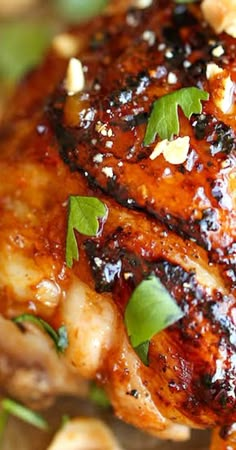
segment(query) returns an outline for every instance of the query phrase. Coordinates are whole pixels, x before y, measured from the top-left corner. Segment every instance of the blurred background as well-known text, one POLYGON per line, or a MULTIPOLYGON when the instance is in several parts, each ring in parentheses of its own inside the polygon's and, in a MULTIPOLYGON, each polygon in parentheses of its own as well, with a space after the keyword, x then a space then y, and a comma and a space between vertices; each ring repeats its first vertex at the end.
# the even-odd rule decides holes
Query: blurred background
POLYGON ((53 36, 65 28, 68 23, 74 22, 78 23, 86 20, 102 11, 108 2, 108 0, 6 0, 0 0, 0 119, 3 112, 4 103, 12 91, 15 84, 23 75, 40 61, 53 36))
MULTIPOLYGON (((67 25, 73 22, 79 23, 99 14, 106 6, 109 0, 0 0, 0 122, 5 103, 13 91, 19 79, 41 60, 54 35, 65 29, 67 25)), ((42 413, 51 426, 49 432, 42 432, 14 417, 10 417, 0 440, 0 450, 45 450, 49 443, 54 432, 60 427, 63 416, 99 416, 111 427, 125 450, 207 450, 209 438, 208 433, 193 431, 191 442, 183 443, 173 443, 160 441, 141 432, 125 424, 114 418, 111 408, 100 405, 95 401, 80 399, 63 398, 58 400, 55 405, 42 413)), ((115 7, 120 2, 116 0, 115 7)))

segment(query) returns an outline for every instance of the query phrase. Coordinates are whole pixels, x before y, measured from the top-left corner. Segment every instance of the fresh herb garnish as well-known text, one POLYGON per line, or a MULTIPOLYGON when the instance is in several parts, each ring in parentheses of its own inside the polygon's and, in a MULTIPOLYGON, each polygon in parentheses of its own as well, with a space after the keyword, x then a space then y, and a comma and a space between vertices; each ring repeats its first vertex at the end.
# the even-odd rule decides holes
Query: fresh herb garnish
POLYGON ((188 119, 190 118, 192 114, 200 114, 202 111, 202 106, 201 101, 208 100, 209 94, 206 92, 195 87, 191 87, 187 88, 184 88, 165 95, 154 102, 152 111, 148 123, 144 140, 144 145, 148 145, 154 142, 157 134, 159 135, 162 140, 166 139, 170 140, 173 136, 179 134, 179 127, 178 106, 180 106, 183 112, 188 119))
POLYGON ((7 424, 9 416, 9 413, 3 409, 2 409, 0 413, 0 448, 2 448, 2 443, 3 439, 7 424))
POLYGON ((125 322, 128 334, 132 345, 137 352, 144 363, 146 364, 148 359, 147 355, 148 353, 150 339, 156 334, 182 318, 184 314, 159 279, 155 276, 151 275, 137 286, 130 298, 125 311, 125 322))
POLYGON ((66 262, 67 266, 71 268, 73 264, 73 260, 79 260, 79 254, 78 247, 74 231, 75 230, 84 235, 91 236, 96 236, 98 232, 99 228, 99 223, 98 218, 104 218, 107 212, 106 206, 98 199, 94 197, 78 196, 70 196, 69 201, 68 227, 67 231, 66 246, 66 262))
POLYGON ((48 424, 46 420, 39 414, 35 412, 15 401, 11 399, 6 398, 1 401, 1 405, 3 410, 5 413, 13 415, 26 422, 42 430, 47 430, 48 428, 48 424))
POLYGON ((61 423, 60 428, 63 428, 70 420, 71 419, 69 415, 67 414, 63 414, 61 418, 61 423))
POLYGON ((141 344, 136 347, 135 346, 135 351, 138 355, 142 362, 143 362, 147 367, 149 363, 148 359, 148 355, 150 343, 150 341, 147 341, 141 344))
POLYGON ((175 3, 181 4, 194 3, 199 2, 199 0, 175 0, 175 3))
POLYGON ((110 402, 107 396, 105 391, 94 382, 91 382, 90 386, 89 395, 90 400, 91 400, 96 404, 104 408, 108 408, 110 406, 110 402))
POLYGON ((41 318, 38 317, 31 314, 23 314, 21 315, 16 317, 12 320, 17 324, 19 324, 25 322, 31 322, 37 325, 45 331, 47 332, 47 333, 52 339, 58 352, 64 352, 65 350, 68 346, 68 339, 67 330, 65 326, 62 326, 56 331, 45 321, 41 318))

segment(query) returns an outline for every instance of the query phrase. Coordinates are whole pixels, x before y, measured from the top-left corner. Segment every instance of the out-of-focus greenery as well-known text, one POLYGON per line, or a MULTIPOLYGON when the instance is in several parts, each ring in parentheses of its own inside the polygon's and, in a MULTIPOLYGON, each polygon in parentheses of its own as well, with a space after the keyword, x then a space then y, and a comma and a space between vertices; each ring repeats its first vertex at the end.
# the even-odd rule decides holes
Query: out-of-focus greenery
POLYGON ((47 47, 50 43, 52 36, 55 34, 56 24, 60 24, 60 29, 67 26, 69 22, 78 23, 95 15, 100 13, 109 0, 52 0, 48 2, 48 13, 52 20, 43 21, 42 17, 38 22, 34 17, 33 21, 29 19, 21 21, 20 20, 0 23, 0 81, 6 83, 12 84, 21 78, 26 72, 39 63, 47 47))
POLYGON ((15 22, 5 23, 0 25, 0 78, 10 81, 15 81, 21 77, 26 71, 36 65, 40 60, 46 48, 49 44, 54 31, 49 24, 35 23, 27 21, 24 22, 15 22))
POLYGON ((59 13, 65 20, 73 22, 81 21, 100 13, 105 6, 108 2, 108 0, 54 0, 56 9, 59 13))

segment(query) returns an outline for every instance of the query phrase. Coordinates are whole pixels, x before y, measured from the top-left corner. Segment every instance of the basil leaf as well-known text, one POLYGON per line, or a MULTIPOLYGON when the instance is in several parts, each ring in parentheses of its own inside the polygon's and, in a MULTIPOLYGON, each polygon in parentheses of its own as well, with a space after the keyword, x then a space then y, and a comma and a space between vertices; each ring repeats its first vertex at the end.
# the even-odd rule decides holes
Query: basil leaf
POLYGON ((179 134, 179 127, 178 106, 180 106, 183 112, 188 119, 190 118, 192 114, 198 114, 202 112, 202 106, 201 101, 208 100, 209 94, 206 92, 195 87, 190 87, 188 88, 183 88, 174 92, 165 95, 154 102, 152 111, 148 123, 144 140, 144 145, 148 145, 154 142, 157 134, 159 135, 162 140, 166 139, 170 140, 173 136, 179 134))
POLYGON ((104 407, 102 408, 107 408, 110 406, 110 402, 107 396, 105 391, 95 383, 93 381, 90 386, 89 396, 90 400, 91 400, 99 406, 104 407))
POLYGON ((130 338, 133 347, 135 348, 149 341, 156 334, 169 326, 183 317, 184 314, 159 279, 156 276, 152 275, 140 283, 133 292, 127 305, 125 312, 125 322, 128 334, 130 338))
POLYGON ((57 11, 61 14, 64 20, 68 20, 74 22, 80 21, 86 19, 99 14, 106 5, 109 0, 86 0, 88 1, 82 0, 54 0, 57 11))
POLYGON ((19 324, 25 322, 31 322, 37 325, 45 331, 52 339, 58 352, 64 352, 65 350, 68 346, 68 341, 67 330, 65 326, 60 327, 57 332, 45 321, 41 318, 33 315, 31 314, 23 314, 19 316, 18 316, 13 319, 12 319, 14 323, 19 324))
POLYGON ((106 206, 98 199, 94 197, 78 196, 70 196, 69 201, 68 227, 67 231, 66 246, 66 262, 67 266, 71 268, 73 264, 73 260, 79 260, 79 255, 77 243, 74 231, 75 230, 84 235, 91 236, 96 236, 98 232, 99 228, 99 223, 98 218, 102 218, 106 216, 107 210, 106 206))
POLYGON ((30 424, 42 430, 46 430, 49 428, 48 425, 47 421, 39 414, 31 410, 15 401, 11 399, 6 399, 1 400, 1 405, 4 411, 9 414, 13 415, 30 424))

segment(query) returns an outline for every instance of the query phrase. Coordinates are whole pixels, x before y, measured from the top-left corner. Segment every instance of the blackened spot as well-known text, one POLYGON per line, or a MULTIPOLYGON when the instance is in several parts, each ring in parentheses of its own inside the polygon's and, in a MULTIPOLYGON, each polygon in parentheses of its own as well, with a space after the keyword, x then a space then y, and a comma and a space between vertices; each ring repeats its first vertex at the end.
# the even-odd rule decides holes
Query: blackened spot
POLYGON ((198 50, 203 48, 204 46, 208 44, 207 40, 207 36, 206 33, 202 33, 202 32, 195 29, 195 30, 193 29, 191 33, 189 35, 189 43, 192 48, 198 50))
POLYGON ((105 46, 108 41, 110 37, 108 33, 102 32, 96 32, 92 37, 90 43, 90 48, 93 50, 97 50, 105 46))
POLYGON ((127 88, 131 88, 132 90, 140 88, 140 85, 144 86, 143 87, 147 86, 150 82, 150 76, 148 72, 144 71, 140 71, 137 75, 138 76, 128 76, 126 80, 126 84, 127 88))
POLYGON ((113 92, 110 97, 109 102, 110 106, 119 107, 120 105, 124 105, 132 101, 132 97, 133 93, 131 89, 124 89, 122 90, 113 92))
POLYGON ((211 208, 207 208, 207 209, 203 211, 203 217, 200 222, 200 226, 201 230, 203 233, 207 233, 209 231, 217 231, 219 230, 219 226, 218 217, 217 211, 211 208))
POLYGON ((139 393, 136 389, 132 389, 132 390, 127 392, 126 394, 131 396, 135 398, 136 399, 140 398, 139 397, 139 393))
POLYGON ((176 27, 188 27, 197 24, 197 21, 195 17, 190 13, 185 5, 180 4, 175 7, 173 13, 173 20, 176 27))
POLYGON ((204 78, 205 78, 206 66, 206 61, 202 59, 200 59, 196 61, 188 68, 188 74, 189 78, 195 81, 195 83, 199 81, 204 78))
POLYGON ((212 386, 212 375, 208 373, 205 373, 202 377, 202 383, 205 388, 210 389, 212 386))
POLYGON ((140 113, 135 115, 126 116, 125 118, 125 121, 128 125, 129 129, 131 129, 140 125, 143 124, 147 123, 149 115, 145 112, 140 113))
POLYGON ((222 122, 218 122, 216 126, 213 133, 212 138, 214 142, 213 143, 210 147, 211 155, 213 156, 219 153, 219 152, 223 152, 227 154, 229 154, 231 151, 236 150, 236 137, 234 132, 232 129, 222 122))
POLYGON ((208 128, 209 124, 209 116, 207 116, 202 114, 198 116, 194 116, 196 117, 196 119, 193 124, 194 132, 196 139, 200 140, 204 139, 207 133, 208 128))
POLYGON ((179 33, 177 29, 172 27, 165 27, 163 30, 163 35, 164 41, 168 44, 166 45, 171 45, 175 46, 177 45, 181 45, 182 43, 179 33))

